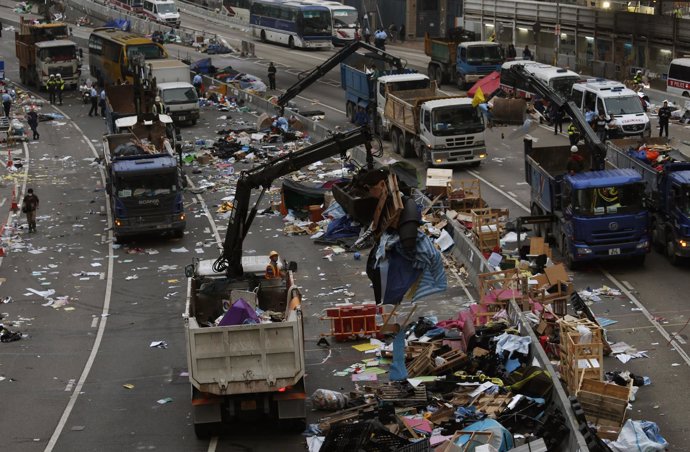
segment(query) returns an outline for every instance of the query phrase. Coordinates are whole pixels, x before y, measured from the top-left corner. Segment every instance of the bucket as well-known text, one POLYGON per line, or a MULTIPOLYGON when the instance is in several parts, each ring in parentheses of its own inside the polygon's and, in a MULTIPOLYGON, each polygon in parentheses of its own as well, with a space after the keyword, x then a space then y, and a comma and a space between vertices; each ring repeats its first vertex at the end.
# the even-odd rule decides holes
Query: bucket
POLYGON ((309 217, 310 221, 314 222, 318 222, 324 219, 322 215, 323 211, 322 206, 318 205, 311 205, 308 207, 309 211, 309 217))

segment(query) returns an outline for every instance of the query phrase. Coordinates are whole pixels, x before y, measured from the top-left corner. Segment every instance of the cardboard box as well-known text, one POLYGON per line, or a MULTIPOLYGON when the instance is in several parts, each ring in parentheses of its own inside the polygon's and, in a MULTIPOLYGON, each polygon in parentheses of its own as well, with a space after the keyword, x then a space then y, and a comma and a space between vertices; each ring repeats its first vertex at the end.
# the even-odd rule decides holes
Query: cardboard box
POLYGON ((569 283, 570 279, 564 265, 562 264, 557 264, 549 267, 545 267, 544 271, 547 277, 550 284, 553 285, 558 284, 559 281, 565 283, 569 283))
POLYGON ((453 174, 453 169, 448 169, 428 168, 426 176, 426 191, 434 197, 443 194, 447 193, 447 185, 452 182, 453 174))

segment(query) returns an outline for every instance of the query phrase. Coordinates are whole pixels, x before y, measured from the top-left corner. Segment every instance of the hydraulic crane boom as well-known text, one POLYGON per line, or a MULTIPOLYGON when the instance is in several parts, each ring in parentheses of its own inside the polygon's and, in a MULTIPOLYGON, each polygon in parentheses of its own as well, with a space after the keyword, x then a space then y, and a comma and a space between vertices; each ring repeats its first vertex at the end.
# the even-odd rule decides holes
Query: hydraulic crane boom
POLYGON ((371 141, 372 137, 367 127, 361 127, 347 132, 334 134, 325 140, 302 149, 277 158, 247 171, 242 171, 237 182, 234 204, 221 255, 214 264, 214 271, 219 272, 226 271, 228 278, 234 280, 243 277, 242 258, 243 242, 258 211, 258 206, 267 190, 276 179, 323 159, 339 154, 344 157, 347 150, 360 145, 365 145, 367 152, 367 170, 373 170, 373 157, 371 153, 371 141), (252 190, 262 188, 258 198, 251 209, 249 207, 252 190))
POLYGON ((280 109, 280 116, 284 115, 285 108, 290 100, 294 99, 297 95, 354 53, 360 49, 364 49, 376 54, 389 64, 394 66, 399 70, 404 70, 404 65, 401 59, 362 41, 355 41, 334 54, 322 64, 317 66, 285 91, 277 100, 277 104, 280 109))
POLYGON ((577 125, 582 134, 586 144, 590 147, 600 165, 603 165, 603 160, 606 154, 606 148, 585 118, 582 112, 575 103, 564 99, 547 85, 538 79, 521 65, 513 65, 510 70, 527 83, 527 85, 539 95, 553 103, 557 106, 565 111, 577 125))

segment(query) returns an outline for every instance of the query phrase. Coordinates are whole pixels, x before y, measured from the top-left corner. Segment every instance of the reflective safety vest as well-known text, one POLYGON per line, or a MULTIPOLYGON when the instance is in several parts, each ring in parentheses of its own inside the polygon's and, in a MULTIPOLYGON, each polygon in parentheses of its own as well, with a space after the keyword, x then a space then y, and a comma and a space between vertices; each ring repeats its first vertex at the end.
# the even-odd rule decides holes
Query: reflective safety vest
POLYGON ((577 129, 575 125, 571 123, 568 128, 567 131, 569 136, 571 136, 577 134, 577 129))
POLYGON ((277 263, 270 262, 266 267, 265 276, 266 279, 271 279, 278 278, 282 277, 282 275, 279 268, 277 263))
POLYGON ((63 79, 59 79, 55 81, 55 83, 60 91, 63 91, 64 89, 65 84, 63 79))

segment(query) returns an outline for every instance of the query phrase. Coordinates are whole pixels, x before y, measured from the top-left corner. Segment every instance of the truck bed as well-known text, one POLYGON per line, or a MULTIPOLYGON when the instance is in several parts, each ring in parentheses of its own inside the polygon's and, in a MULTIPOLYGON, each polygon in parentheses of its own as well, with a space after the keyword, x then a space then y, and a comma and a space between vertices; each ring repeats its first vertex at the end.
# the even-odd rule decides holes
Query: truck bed
MULTIPOLYGON (((303 342, 303 333, 301 311, 292 308, 288 298, 300 297, 297 289, 288 291, 283 280, 256 279, 257 286, 254 298, 246 281, 227 286, 224 278, 194 277, 192 281, 192 287, 188 304, 188 318, 186 331, 188 350, 189 378, 194 387, 203 392, 218 395, 248 394, 266 392, 274 392, 283 387, 297 384, 303 377, 305 372, 303 342), (225 326, 204 326, 223 314, 223 299, 235 300, 241 297, 251 304, 258 303, 258 308, 285 314, 282 322, 225 326)), ((292 282, 292 274, 288 271, 288 279, 292 282)))
POLYGON ((389 120, 400 127, 415 133, 418 124, 419 106, 426 101, 437 99, 446 96, 438 96, 437 92, 436 85, 432 84, 429 88, 408 90, 404 90, 389 92, 386 97, 386 103, 384 113, 389 120))
POLYGON ((657 180, 659 173, 656 169, 632 156, 628 155, 627 151, 631 148, 637 149, 643 144, 648 144, 652 145, 661 144, 667 144, 668 140, 660 137, 655 138, 639 139, 635 138, 611 140, 607 142, 607 151, 606 160, 607 166, 612 166, 616 168, 631 168, 638 172, 642 177, 645 183, 645 192, 649 197, 656 190, 657 180))
POLYGON ((433 61, 437 61, 446 64, 451 64, 456 61, 457 47, 460 42, 449 38, 440 37, 432 38, 427 35, 425 37, 425 54, 430 57, 433 61))

